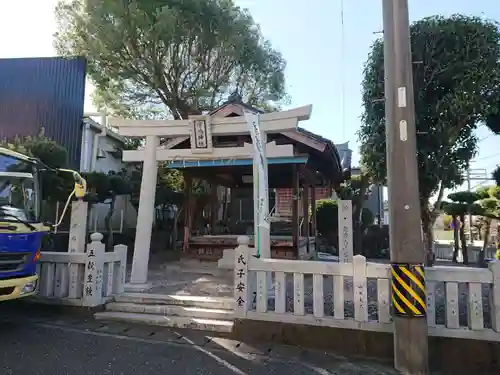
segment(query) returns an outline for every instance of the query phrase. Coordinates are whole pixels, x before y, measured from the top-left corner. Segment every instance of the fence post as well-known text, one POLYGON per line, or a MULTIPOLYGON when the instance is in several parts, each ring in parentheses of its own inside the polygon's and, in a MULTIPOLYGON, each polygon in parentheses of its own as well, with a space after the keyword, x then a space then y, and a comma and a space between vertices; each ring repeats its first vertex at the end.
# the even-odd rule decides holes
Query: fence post
POLYGON ((339 263, 353 263, 353 233, 352 210, 352 200, 338 200, 338 213, 339 255, 339 263))
POLYGON ((251 296, 248 283, 248 266, 250 249, 249 248, 249 236, 239 236, 237 240, 238 242, 238 246, 234 251, 234 297, 235 303, 234 314, 235 318, 245 317, 249 308, 251 301, 251 296))
POLYGON ((114 252, 119 253, 119 269, 114 273, 113 292, 115 294, 120 294, 124 293, 125 280, 126 276, 127 254, 127 246, 122 244, 114 245, 114 252))
MULTIPOLYGON (((87 239, 87 225, 88 203, 79 200, 71 203, 70 224, 69 233, 68 252, 73 253, 84 253, 87 239)), ((69 277, 70 281, 69 290, 69 298, 76 298, 82 294, 82 286, 79 281, 82 277, 82 270, 79 264, 69 264, 69 277)))
POLYGON ((491 315, 492 329, 497 332, 500 332, 500 261, 494 261, 489 264, 489 268, 492 273, 493 279, 493 285, 491 291, 490 297, 491 315))
POLYGON ((367 295, 366 258, 361 255, 357 255, 353 257, 353 283, 354 305, 354 315, 355 321, 362 322, 368 322, 368 302, 367 295))
POLYGON ((88 203, 79 200, 71 203, 70 229, 69 232, 69 247, 68 251, 74 253, 83 253, 85 249, 87 230, 88 203))
POLYGON ((104 260, 105 244, 102 243, 103 235, 99 233, 93 233, 90 237, 92 241, 88 244, 86 253, 87 257, 85 268, 83 295, 83 306, 91 307, 101 305, 103 298, 102 294, 103 272, 104 260))

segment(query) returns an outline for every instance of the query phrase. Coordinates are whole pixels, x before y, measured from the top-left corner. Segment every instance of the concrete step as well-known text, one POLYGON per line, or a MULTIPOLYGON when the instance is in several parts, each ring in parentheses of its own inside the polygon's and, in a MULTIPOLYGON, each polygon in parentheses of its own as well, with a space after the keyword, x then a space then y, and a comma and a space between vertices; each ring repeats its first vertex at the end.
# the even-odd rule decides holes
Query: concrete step
POLYGON ((106 311, 104 312, 95 313, 94 316, 97 320, 106 321, 115 321, 153 325, 170 327, 175 328, 184 328, 200 330, 204 331, 223 332, 227 333, 232 331, 233 323, 234 322, 227 320, 203 319, 190 317, 170 316, 171 317, 154 314, 147 314, 123 312, 106 311))
POLYGON ((189 317, 205 319, 227 320, 231 320, 233 316, 233 311, 225 309, 216 309, 185 306, 173 305, 155 305, 135 303, 114 302, 106 304, 106 311, 145 314, 155 314, 170 317, 178 316, 181 317, 189 317))
POLYGON ((192 296, 186 295, 169 295, 159 294, 137 293, 124 293, 114 297, 114 302, 125 303, 131 303, 147 305, 172 305, 190 307, 195 307, 212 309, 231 310, 234 308, 234 302, 232 298, 218 297, 192 296))

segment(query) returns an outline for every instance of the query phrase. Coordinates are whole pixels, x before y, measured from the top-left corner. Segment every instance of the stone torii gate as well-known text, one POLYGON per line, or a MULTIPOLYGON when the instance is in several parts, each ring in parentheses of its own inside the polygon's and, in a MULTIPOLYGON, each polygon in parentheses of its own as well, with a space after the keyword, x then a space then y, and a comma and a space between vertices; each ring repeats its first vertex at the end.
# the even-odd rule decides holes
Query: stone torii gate
MULTIPOLYGON (((246 117, 213 117, 209 115, 195 115, 186 120, 137 120, 114 118, 108 120, 109 125, 118 128, 121 136, 146 137, 144 149, 123 151, 123 162, 143 162, 143 173, 141 183, 139 205, 131 276, 130 283, 126 285, 126 290, 135 291, 147 290, 152 286, 148 282, 148 268, 153 220, 158 161, 174 161, 197 162, 218 161, 222 159, 253 159, 253 150, 251 145, 246 144, 240 147, 219 148, 213 147, 212 136, 237 135, 246 135, 250 134, 246 117), (191 149, 171 149, 189 139, 191 149), (159 143, 160 137, 170 138, 168 142, 160 147, 159 143)), ((267 134, 288 132, 296 130, 299 122, 310 118, 312 105, 306 106, 280 112, 267 113, 258 115, 262 144, 266 145, 266 158, 294 157, 293 145, 277 145, 273 142, 267 143, 267 134)), ((270 258, 270 248, 261 248, 261 257, 270 258)))

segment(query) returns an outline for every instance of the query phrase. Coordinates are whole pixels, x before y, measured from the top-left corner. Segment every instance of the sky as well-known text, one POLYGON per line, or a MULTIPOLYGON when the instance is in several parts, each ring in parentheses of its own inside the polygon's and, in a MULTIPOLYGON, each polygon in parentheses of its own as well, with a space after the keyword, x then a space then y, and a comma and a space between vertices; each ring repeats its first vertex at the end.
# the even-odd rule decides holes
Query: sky
MULTIPOLYGON (((265 36, 283 55, 288 63, 286 72, 287 88, 292 100, 290 107, 313 104, 312 119, 302 124, 307 129, 339 143, 348 142, 354 152, 353 165, 359 161, 356 131, 359 127, 362 110, 361 101, 361 83, 363 66, 374 40, 382 35, 382 0, 343 0, 343 6, 341 0, 236 0, 236 4, 249 9, 265 36)), ((58 0, 26 0, 20 1, 0 0, 0 57, 38 57, 55 55, 52 40, 56 25, 53 10, 58 0)), ((433 15, 450 15, 456 13, 480 16, 500 21, 500 9, 493 0, 409 0, 410 20, 414 20, 433 15)), ((500 161, 500 152, 498 148, 500 136, 492 136, 486 128, 482 127, 477 131, 481 149, 472 166, 478 172, 485 170, 489 174, 500 161)), ((87 85, 86 111, 93 111, 89 97, 92 86, 87 85)), ((482 182, 473 180, 472 186, 482 182)))

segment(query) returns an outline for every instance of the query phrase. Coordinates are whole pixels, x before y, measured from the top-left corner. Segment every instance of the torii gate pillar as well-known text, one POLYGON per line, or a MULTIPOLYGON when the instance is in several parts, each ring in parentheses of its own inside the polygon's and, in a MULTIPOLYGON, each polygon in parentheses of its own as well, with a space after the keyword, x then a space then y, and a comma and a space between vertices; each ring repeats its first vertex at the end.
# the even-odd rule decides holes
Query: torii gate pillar
POLYGON ((154 207, 157 177, 158 168, 156 156, 156 150, 159 145, 159 137, 154 135, 147 135, 146 140, 140 194, 133 258, 131 278, 130 283, 125 286, 126 291, 143 291, 151 288, 151 284, 148 281, 148 268, 152 230, 154 214, 154 207))

